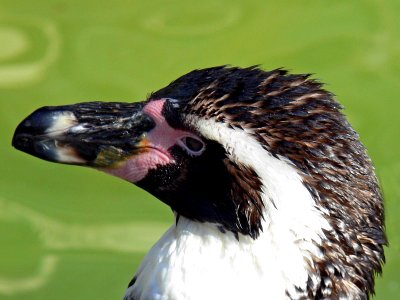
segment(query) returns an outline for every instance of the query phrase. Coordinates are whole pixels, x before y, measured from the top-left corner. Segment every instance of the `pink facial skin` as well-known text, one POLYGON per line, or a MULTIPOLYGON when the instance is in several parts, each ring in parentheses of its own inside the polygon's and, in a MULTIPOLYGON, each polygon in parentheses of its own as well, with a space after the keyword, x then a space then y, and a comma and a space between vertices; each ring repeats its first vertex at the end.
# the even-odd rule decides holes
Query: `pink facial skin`
POLYGON ((139 147, 143 148, 144 151, 130 158, 117 167, 115 168, 104 169, 103 171, 126 180, 130 182, 135 183, 143 179, 148 173, 150 169, 154 169, 161 165, 166 165, 176 162, 168 150, 177 143, 182 138, 186 136, 193 136, 193 134, 172 128, 167 122, 162 114, 162 111, 166 101, 166 98, 149 102, 143 109, 144 113, 152 117, 156 125, 147 135, 141 143, 139 147))

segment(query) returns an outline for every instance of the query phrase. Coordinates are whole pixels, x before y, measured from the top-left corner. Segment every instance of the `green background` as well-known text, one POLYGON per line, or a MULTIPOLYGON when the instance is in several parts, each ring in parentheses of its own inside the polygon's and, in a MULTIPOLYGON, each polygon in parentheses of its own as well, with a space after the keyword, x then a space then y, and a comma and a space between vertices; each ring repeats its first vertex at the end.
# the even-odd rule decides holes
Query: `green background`
POLYGON ((13 132, 18 123, 36 108, 46 105, 59 105, 91 100, 120 101, 143 100, 151 92, 164 86, 177 77, 193 69, 225 64, 244 66, 260 64, 266 69, 284 67, 299 73, 311 72, 321 79, 346 107, 345 112, 367 146, 376 166, 386 199, 387 230, 391 245, 386 251, 387 259, 383 277, 377 280, 377 299, 398 299, 400 284, 399 226, 397 219, 400 209, 400 162, 399 158, 400 134, 400 0, 337 1, 235 1, 231 0, 177 1, 108 1, 56 0, 50 1, 0 0, 0 288, 0 299, 121 299, 127 285, 143 256, 173 220, 168 207, 133 185, 92 170, 48 163, 14 150, 10 145, 13 132))

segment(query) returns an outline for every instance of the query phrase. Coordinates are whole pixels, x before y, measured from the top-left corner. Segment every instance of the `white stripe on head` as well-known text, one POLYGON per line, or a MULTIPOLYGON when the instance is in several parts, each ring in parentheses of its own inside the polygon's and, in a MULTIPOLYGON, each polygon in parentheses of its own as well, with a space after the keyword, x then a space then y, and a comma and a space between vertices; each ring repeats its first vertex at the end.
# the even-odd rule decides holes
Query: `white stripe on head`
POLYGON ((229 128, 226 123, 217 122, 212 119, 206 119, 191 115, 187 119, 204 137, 218 142, 224 147, 230 158, 234 161, 245 165, 253 169, 260 178, 263 185, 262 190, 262 195, 265 207, 263 226, 263 231, 259 239, 267 238, 275 245, 278 251, 278 260, 282 260, 282 270, 290 270, 290 273, 284 274, 289 277, 289 281, 302 287, 307 279, 306 265, 308 261, 312 261, 311 256, 319 257, 322 255, 316 245, 320 245, 325 236, 323 229, 330 230, 331 226, 322 214, 312 196, 303 183, 301 177, 292 163, 284 157, 275 157, 266 150, 262 146, 250 133, 243 129, 235 128, 229 128), (299 260, 298 254, 304 258, 299 260))

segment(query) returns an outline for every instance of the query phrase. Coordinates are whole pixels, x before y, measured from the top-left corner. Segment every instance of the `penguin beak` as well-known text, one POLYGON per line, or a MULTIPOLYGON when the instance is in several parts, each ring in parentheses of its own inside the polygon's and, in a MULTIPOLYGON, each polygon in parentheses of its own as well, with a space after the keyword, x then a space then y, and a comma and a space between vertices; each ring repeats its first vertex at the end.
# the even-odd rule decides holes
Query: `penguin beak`
POLYGON ((152 118, 143 112, 144 102, 126 103, 88 102, 71 105, 51 107, 44 107, 37 110, 30 115, 19 124, 14 134, 12 145, 17 149, 45 160, 66 164, 85 165, 100 168, 112 167, 132 156, 139 154, 146 149, 143 145, 146 141, 146 134, 156 126, 152 118))

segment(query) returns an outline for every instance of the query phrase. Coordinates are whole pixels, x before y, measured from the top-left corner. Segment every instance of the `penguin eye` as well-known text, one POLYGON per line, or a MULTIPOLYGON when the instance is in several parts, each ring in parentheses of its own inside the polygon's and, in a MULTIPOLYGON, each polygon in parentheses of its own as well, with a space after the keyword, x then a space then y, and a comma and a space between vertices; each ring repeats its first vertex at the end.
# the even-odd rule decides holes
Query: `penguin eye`
POLYGON ((197 138, 195 138, 191 136, 186 136, 182 138, 179 141, 180 146, 188 152, 188 154, 189 154, 193 156, 198 156, 202 154, 205 148, 205 146, 204 142, 197 138))

